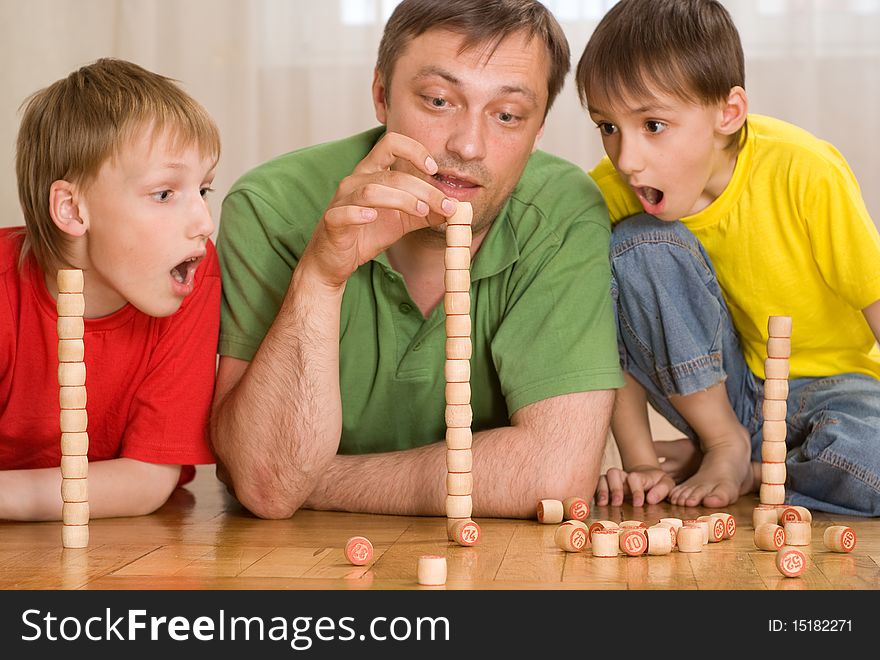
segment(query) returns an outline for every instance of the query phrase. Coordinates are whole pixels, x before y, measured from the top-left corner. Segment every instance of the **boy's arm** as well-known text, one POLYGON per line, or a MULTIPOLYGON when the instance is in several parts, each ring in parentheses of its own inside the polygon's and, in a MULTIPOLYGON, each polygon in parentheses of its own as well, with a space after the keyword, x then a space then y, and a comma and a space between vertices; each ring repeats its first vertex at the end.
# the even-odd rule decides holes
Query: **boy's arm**
POLYGON ((878 300, 864 309, 863 308, 863 313, 879 344, 880 342, 880 300, 878 300))
POLYGON ((629 373, 624 373, 626 384, 618 393, 611 421, 611 429, 617 443, 621 458, 623 469, 629 471, 641 466, 656 468, 660 467, 658 458, 654 450, 647 408, 647 398, 645 390, 629 373))
MULTIPOLYGON (((90 518, 99 518, 143 515, 151 513, 164 504, 178 483, 181 466, 148 463, 128 458, 118 458, 104 461, 90 462, 88 474, 88 498, 90 518)), ((40 521, 61 520, 62 507, 60 467, 37 469, 0 471, 0 519, 27 521, 40 521)))
POLYGON ((650 503, 656 503, 666 497, 674 485, 673 480, 663 472, 654 448, 647 408, 647 398, 644 388, 628 373, 624 373, 626 386, 618 391, 611 422, 611 429, 620 452, 623 471, 612 469, 601 479, 596 496, 597 505, 609 504, 621 505, 627 491, 631 493, 634 506, 642 506, 646 497, 650 503))

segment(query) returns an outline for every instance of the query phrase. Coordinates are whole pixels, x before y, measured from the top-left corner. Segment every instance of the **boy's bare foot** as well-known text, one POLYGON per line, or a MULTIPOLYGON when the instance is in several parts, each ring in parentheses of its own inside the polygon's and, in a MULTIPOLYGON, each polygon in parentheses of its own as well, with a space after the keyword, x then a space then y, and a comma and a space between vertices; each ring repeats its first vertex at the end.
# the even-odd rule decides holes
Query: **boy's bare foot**
POLYGON ((723 507, 735 502, 740 495, 753 489, 754 472, 750 457, 750 438, 746 429, 740 425, 736 430, 727 436, 714 439, 711 448, 707 448, 703 455, 702 463, 696 473, 690 478, 676 487, 670 492, 669 499, 673 504, 687 506, 723 507))
POLYGON ((751 461, 751 478, 744 482, 740 494, 744 494, 754 492, 759 492, 759 490, 762 478, 762 473, 761 462, 751 461))
POLYGON ((694 441, 688 438, 682 438, 668 441, 661 440, 655 441, 653 445, 658 458, 661 458, 661 467, 676 483, 680 483, 685 479, 693 475, 699 468, 702 458, 702 452, 694 441))

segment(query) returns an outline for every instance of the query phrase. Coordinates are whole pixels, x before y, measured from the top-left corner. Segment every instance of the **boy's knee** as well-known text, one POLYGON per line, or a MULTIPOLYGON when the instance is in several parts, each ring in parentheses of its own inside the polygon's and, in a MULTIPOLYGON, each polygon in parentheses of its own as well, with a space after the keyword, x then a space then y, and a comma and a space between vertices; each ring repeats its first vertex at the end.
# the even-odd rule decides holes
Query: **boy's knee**
POLYGON ((707 256, 696 237, 680 222, 664 222, 646 214, 627 219, 616 226, 611 238, 611 262, 614 284, 621 290, 629 290, 632 286, 641 287, 645 280, 670 283, 675 281, 708 283, 714 279, 714 273, 707 256))
POLYGON ((624 251, 640 244, 669 242, 689 244, 696 241, 692 233, 680 222, 667 222, 647 214, 640 214, 626 219, 616 224, 612 233, 611 242, 612 255, 624 251))

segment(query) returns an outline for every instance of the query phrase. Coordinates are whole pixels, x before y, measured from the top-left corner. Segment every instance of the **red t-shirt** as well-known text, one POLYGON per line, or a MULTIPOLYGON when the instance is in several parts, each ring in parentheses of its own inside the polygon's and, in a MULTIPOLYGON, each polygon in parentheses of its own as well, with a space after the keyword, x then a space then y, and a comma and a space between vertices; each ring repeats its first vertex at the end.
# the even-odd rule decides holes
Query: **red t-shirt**
MULTIPOLYGON (((150 317, 129 304, 107 317, 85 320, 85 353, 89 447, 90 462, 125 457, 151 463, 184 465, 180 483, 192 480, 195 465, 215 462, 208 443, 207 424, 215 377, 221 286, 220 270, 214 245, 208 241, 207 255, 196 272, 195 288, 174 315, 163 318, 150 317)), ((47 290, 41 269, 30 254, 21 270, 18 265, 23 235, 20 228, 0 228, 0 470, 54 467, 60 466, 60 437, 56 303, 47 290)))

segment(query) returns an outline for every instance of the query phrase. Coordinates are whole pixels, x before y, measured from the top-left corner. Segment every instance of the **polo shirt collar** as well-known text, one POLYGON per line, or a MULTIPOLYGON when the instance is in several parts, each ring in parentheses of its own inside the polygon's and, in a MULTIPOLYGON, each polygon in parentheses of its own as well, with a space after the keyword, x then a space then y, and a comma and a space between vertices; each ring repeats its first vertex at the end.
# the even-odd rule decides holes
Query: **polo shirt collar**
POLYGON ((520 253, 514 229, 510 220, 510 211, 511 201, 509 198, 489 230, 488 234, 481 246, 472 265, 472 279, 476 280, 491 277, 505 270, 519 259, 520 253))

